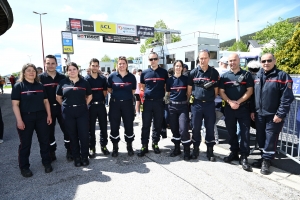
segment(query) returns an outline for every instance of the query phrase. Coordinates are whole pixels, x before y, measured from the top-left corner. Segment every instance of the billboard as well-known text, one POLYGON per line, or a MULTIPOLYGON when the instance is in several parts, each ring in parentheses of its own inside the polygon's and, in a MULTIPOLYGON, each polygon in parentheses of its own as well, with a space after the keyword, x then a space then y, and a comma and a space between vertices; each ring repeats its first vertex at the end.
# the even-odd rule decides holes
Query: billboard
POLYGON ((154 37, 154 27, 150 27, 137 25, 136 28, 137 26, 137 36, 140 37, 146 38, 153 37, 154 37))
POLYGON ((82 30, 85 31, 90 32, 94 32, 94 21, 82 20, 82 30))
POLYGON ((136 36, 136 27, 137 26, 133 25, 117 24, 117 34, 119 35, 123 35, 136 36))
POLYGON ((56 71, 59 71, 57 72, 63 73, 61 59, 61 54, 58 53, 58 54, 53 55, 56 57, 57 63, 56 71))
POLYGON ((297 77, 297 78, 292 77, 293 83, 293 89, 292 87, 294 95, 300 95, 300 78, 297 77))
POLYGON ((118 43, 135 44, 140 43, 140 38, 135 36, 131 36, 117 35, 104 35, 103 38, 103 42, 118 43))
POLYGON ((117 26, 115 23, 105 22, 100 22, 96 21, 94 22, 95 26, 95 31, 96 33, 111 34, 116 34, 117 30, 116 32, 117 26))
POLYGON ((73 43, 73 39, 72 32, 68 31, 63 31, 61 32, 62 40, 62 44, 63 54, 74 54, 73 43))
POLYGON ((72 31, 82 31, 82 23, 81 19, 79 19, 69 18, 69 23, 71 32, 72 31))
POLYGON ((77 40, 85 40, 96 41, 100 41, 100 35, 85 34, 77 34, 77 40))

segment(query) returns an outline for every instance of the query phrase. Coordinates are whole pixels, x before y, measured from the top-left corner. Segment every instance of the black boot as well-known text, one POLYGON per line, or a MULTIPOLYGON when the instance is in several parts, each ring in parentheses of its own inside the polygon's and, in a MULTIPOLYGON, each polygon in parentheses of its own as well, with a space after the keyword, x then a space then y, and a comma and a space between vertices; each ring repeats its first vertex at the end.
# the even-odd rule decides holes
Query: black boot
POLYGON ((74 159, 74 163, 75 167, 80 167, 81 165, 81 158, 79 157, 74 159))
POLYGON ((248 162, 247 157, 246 155, 241 155, 239 162, 242 166, 242 168, 246 171, 252 172, 252 168, 248 162))
POLYGON ((175 147, 173 151, 170 155, 170 157, 174 157, 181 154, 180 145, 181 144, 175 144, 175 147))
POLYGON ((257 160, 257 161, 252 163, 252 166, 256 168, 261 168, 262 166, 263 159, 261 159, 257 160))
POLYGON ((215 159, 213 151, 213 146, 209 147, 207 147, 207 156, 208 160, 213 162, 217 160, 215 159))
POLYGON ((67 150, 66 157, 68 161, 73 161, 73 158, 71 150, 67 150))
POLYGON ((90 148, 89 155, 90 158, 95 158, 96 157, 96 153, 95 146, 94 148, 90 148))
POLYGON ((197 159, 199 155, 199 146, 194 146, 194 148, 190 157, 192 159, 197 159))
POLYGON ((21 173, 23 177, 29 177, 33 176, 33 174, 31 170, 29 169, 21 169, 21 173))
POLYGON ((155 154, 160 154, 161 153, 159 147, 158 148, 158 143, 153 143, 152 146, 153 149, 155 154))
POLYGON ((117 157, 118 155, 118 151, 119 147, 118 149, 118 143, 113 143, 113 148, 112 157, 117 157))
POLYGON ((129 156, 133 156, 134 154, 133 148, 132 147, 132 143, 131 142, 129 143, 128 141, 127 145, 127 149, 128 153, 129 156))
POLYGON ((148 154, 148 144, 143 144, 141 149, 138 153, 137 155, 140 157, 143 157, 147 152, 148 154))
POLYGON ((53 171, 53 169, 51 165, 52 164, 46 164, 48 165, 44 165, 45 171, 45 173, 49 173, 53 171))
POLYGON ((81 161, 82 166, 88 166, 89 164, 89 162, 88 157, 84 157, 86 158, 82 158, 81 161))
POLYGON ((189 161, 190 159, 190 146, 184 146, 184 159, 185 161, 189 161))
POLYGON ((271 164, 271 161, 266 159, 263 159, 262 164, 261 170, 260 173, 264 175, 269 175, 271 173, 269 169, 271 164))
POLYGON ((101 150, 104 155, 109 155, 110 153, 107 148, 106 146, 101 146, 101 150))
POLYGON ((229 155, 230 156, 224 157, 223 161, 224 159, 224 162, 229 163, 234 160, 239 160, 239 157, 238 152, 231 151, 229 155))

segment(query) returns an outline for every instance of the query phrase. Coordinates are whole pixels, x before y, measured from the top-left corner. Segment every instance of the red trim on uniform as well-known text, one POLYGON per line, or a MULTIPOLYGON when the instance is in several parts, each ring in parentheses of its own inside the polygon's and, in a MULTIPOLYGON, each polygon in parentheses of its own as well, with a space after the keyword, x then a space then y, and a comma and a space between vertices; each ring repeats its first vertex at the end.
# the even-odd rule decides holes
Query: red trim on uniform
POLYGON ((35 90, 31 91, 26 91, 20 93, 22 94, 30 93, 37 92, 45 92, 42 90, 35 90))
POLYGON ((86 88, 80 87, 65 87, 61 89, 65 90, 63 89, 68 89, 72 88, 74 90, 86 90, 86 88))
POLYGON ((266 82, 277 82, 283 84, 287 84, 285 83, 291 82, 291 83, 294 81, 290 80, 285 81, 279 80, 266 80, 266 82))
POLYGON ((43 86, 57 86, 59 84, 57 83, 52 83, 48 84, 44 84, 43 86))
POLYGON ((177 90, 182 89, 186 89, 188 87, 171 87, 173 88, 169 88, 172 89, 177 90))
POLYGON ((151 80, 155 81, 162 80, 164 81, 166 79, 162 78, 146 78, 145 81, 151 80))
POLYGON ((103 90, 103 88, 91 88, 91 90, 103 90))

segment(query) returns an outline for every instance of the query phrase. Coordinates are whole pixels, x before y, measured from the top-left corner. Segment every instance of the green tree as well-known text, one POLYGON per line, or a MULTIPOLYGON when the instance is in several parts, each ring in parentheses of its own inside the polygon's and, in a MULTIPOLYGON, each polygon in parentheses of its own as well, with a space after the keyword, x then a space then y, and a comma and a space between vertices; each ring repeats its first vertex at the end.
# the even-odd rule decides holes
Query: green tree
POLYGON ((126 58, 128 59, 126 60, 134 60, 134 57, 130 56, 126 58))
POLYGON ((286 20, 281 19, 283 18, 279 18, 279 22, 272 24, 268 22, 268 24, 266 28, 258 32, 257 32, 255 36, 253 36, 253 39, 258 40, 260 44, 265 44, 270 43, 271 39, 275 41, 275 44, 271 46, 273 47, 263 49, 263 52, 270 52, 274 53, 279 50, 281 50, 284 46, 291 38, 292 37, 295 30, 295 25, 291 23, 286 20))
POLYGON ((239 42, 235 42, 232 46, 228 48, 228 51, 235 51, 246 52, 248 51, 247 46, 244 42, 240 41, 239 42))
POLYGON ((118 59, 118 57, 114 58, 114 68, 116 68, 118 59))
MULTIPOLYGON (((140 50, 141 53, 145 53, 146 51, 146 49, 152 48, 151 43, 155 41, 162 42, 160 43, 164 44, 164 33, 159 33, 155 32, 153 38, 149 38, 145 40, 145 43, 141 45, 140 50)), ((166 29, 170 29, 165 23, 163 20, 160 20, 155 23, 154 28, 166 29)), ((182 40, 180 36, 175 34, 171 34, 171 43, 177 42, 182 40)))
POLYGON ((283 48, 275 53, 275 56, 277 60, 276 65, 277 63, 278 68, 290 74, 300 74, 300 28, 300 24, 299 24, 295 27, 296 29, 291 39, 285 44, 283 48))
POLYGON ((105 54, 101 59, 102 62, 110 62, 111 60, 109 56, 105 54))

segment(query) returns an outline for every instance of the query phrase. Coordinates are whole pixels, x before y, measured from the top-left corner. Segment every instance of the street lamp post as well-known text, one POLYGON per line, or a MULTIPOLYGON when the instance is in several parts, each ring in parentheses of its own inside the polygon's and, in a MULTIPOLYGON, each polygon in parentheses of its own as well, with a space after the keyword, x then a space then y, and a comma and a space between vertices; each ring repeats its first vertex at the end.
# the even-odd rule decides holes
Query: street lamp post
POLYGON ((45 71, 44 58, 44 50, 43 39, 42 26, 41 15, 44 15, 48 13, 40 13, 33 11, 33 13, 40 15, 40 20, 41 34, 42 48, 42 57, 43 55, 42 63, 44 67, 44 71, 45 71))
POLYGON ((32 55, 26 55, 29 57, 30 62, 31 64, 31 59, 32 55))

